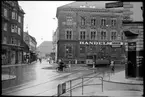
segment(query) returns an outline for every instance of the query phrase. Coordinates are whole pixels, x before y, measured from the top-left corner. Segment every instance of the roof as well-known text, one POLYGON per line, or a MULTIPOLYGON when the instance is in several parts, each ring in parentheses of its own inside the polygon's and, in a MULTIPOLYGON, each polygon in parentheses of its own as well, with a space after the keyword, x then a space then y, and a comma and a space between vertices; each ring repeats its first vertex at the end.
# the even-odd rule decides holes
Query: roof
POLYGON ((37 43, 35 38, 30 35, 29 35, 31 39, 32 39, 37 43))
POLYGON ((58 7, 57 9, 56 18, 58 16, 58 12, 61 10, 73 10, 71 9, 75 10, 79 9, 88 11, 92 11, 107 12, 111 12, 109 11, 114 12, 121 13, 124 11, 121 9, 106 9, 105 7, 105 3, 106 5, 107 1, 88 1, 90 2, 78 1, 80 2, 76 1, 78 2, 74 2, 58 7))

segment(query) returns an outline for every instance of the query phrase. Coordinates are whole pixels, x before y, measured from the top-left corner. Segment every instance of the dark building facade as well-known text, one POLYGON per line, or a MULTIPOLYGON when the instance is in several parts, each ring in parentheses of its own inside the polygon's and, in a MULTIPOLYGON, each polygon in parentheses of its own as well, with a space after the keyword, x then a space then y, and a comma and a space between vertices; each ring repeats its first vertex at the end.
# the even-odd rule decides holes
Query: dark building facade
POLYGON ((143 77, 143 61, 144 59, 143 54, 144 50, 143 46, 144 48, 143 41, 143 22, 139 21, 134 21, 136 22, 123 22, 125 36, 127 37, 127 47, 126 49, 127 53, 127 57, 128 61, 129 61, 133 64, 126 64, 126 75, 127 79, 129 77, 143 77))
POLYGON ((74 3, 58 7, 56 16, 58 20, 58 30, 56 35, 57 39, 57 60, 61 59, 67 62, 70 60, 74 64, 77 60, 77 63, 85 63, 87 56, 96 56, 96 59, 102 59, 102 58, 115 60, 120 62, 120 60, 124 59, 125 53, 125 46, 124 35, 122 27, 122 10, 118 10, 100 9, 95 8, 95 6, 92 6, 88 4, 83 6, 80 4, 76 4, 78 6, 72 6, 77 2, 74 3))
POLYGON ((2 65, 9 64, 13 64, 22 63, 23 61, 23 52, 24 50, 28 50, 27 46, 26 48, 24 47, 23 36, 23 28, 24 14, 25 14, 24 12, 19 5, 17 1, 2 1, 2 9, 1 13, 2 21, 2 42, 1 40, 2 48, 2 55, 1 53, 2 61, 2 65))

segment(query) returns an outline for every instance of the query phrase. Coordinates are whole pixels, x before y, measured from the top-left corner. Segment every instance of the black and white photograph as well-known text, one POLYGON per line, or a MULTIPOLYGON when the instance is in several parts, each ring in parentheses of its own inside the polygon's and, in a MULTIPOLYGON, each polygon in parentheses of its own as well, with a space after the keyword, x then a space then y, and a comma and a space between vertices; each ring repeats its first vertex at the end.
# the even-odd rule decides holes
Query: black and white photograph
POLYGON ((58 96, 64 96, 69 97, 74 96, 117 97, 144 97, 143 66, 143 61, 144 59, 143 54, 144 50, 143 31, 143 2, 139 1, 135 2, 131 1, 21 1, 17 1, 1 1, 1 23, 2 27, 1 32, 2 37, 1 44, 1 72, 2 96, 48 96, 53 97, 58 96))

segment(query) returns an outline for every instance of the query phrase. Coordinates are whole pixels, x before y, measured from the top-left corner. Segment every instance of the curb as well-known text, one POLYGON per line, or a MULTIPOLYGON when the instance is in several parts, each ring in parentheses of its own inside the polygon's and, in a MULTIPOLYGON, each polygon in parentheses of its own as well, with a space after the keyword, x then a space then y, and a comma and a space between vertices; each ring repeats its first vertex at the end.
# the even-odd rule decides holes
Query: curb
POLYGON ((135 85, 143 85, 143 83, 135 83, 123 82, 111 81, 102 79, 104 80, 102 81, 113 83, 122 84, 135 85))
MULTIPOLYGON (((17 66, 15 67, 19 66, 30 65, 30 64, 27 64, 23 63, 21 64, 9 65, 4 65, 0 66, 3 68, 14 67, 17 66)), ((32 64, 34 64, 38 61, 35 61, 31 63, 32 64)))

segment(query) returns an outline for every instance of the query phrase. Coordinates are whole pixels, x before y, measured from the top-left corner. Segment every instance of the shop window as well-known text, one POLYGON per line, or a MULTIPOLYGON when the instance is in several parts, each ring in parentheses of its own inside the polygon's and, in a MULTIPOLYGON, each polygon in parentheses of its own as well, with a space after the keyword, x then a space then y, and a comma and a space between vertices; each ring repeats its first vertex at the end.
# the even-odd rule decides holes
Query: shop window
POLYGON ((70 45, 66 45, 66 49, 65 47, 66 51, 66 54, 72 53, 72 46, 70 45))
POLYGON ((84 46, 80 46, 80 53, 85 53, 86 51, 86 47, 84 46))

